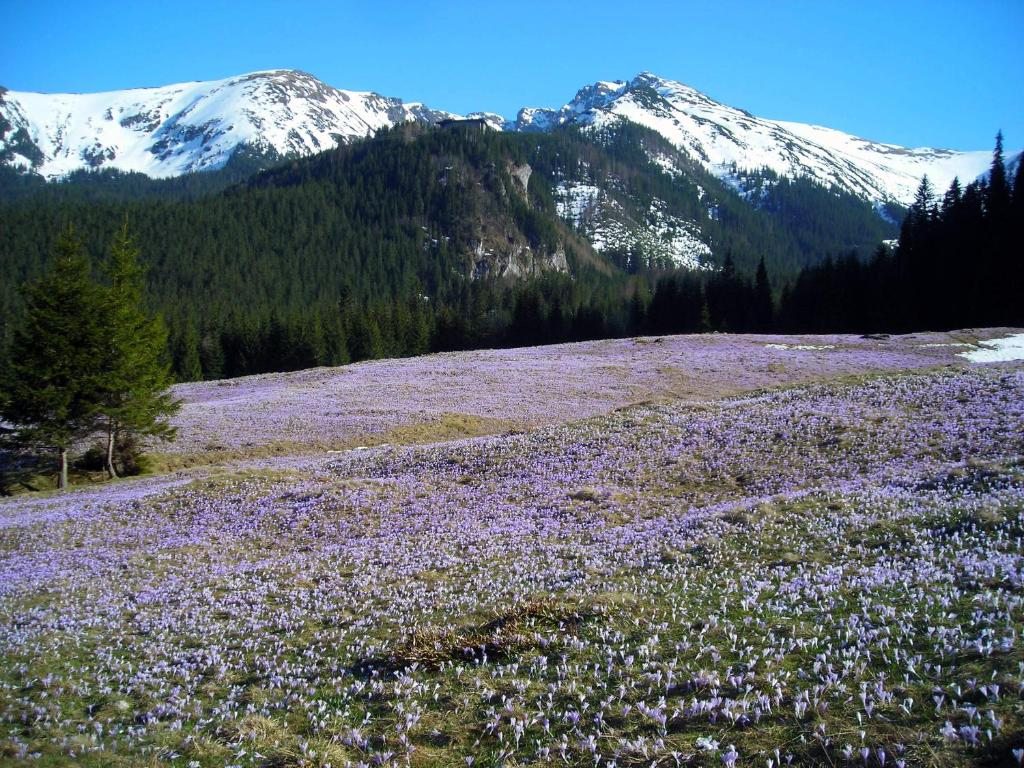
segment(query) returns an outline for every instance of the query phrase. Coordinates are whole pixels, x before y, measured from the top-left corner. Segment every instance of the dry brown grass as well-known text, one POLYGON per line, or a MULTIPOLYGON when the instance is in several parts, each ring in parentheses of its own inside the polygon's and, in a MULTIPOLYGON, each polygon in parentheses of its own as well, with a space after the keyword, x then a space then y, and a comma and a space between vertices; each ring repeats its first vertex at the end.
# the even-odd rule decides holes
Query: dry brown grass
POLYGON ((486 622, 459 627, 425 627, 414 630, 393 651, 388 660, 391 666, 401 668, 416 664, 433 669, 445 661, 487 658, 505 658, 537 646, 537 626, 575 626, 601 614, 603 610, 601 606, 587 606, 552 598, 537 598, 496 614, 486 622))

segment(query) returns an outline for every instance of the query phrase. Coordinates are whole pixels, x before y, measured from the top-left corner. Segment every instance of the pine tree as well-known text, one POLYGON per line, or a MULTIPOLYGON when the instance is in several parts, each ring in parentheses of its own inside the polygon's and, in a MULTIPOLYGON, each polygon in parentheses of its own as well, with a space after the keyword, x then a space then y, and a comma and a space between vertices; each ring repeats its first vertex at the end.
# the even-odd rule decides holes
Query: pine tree
POLYGON ((628 326, 630 335, 638 336, 645 332, 646 328, 647 303, 645 289, 638 285, 636 285, 630 298, 628 326))
MULTIPOLYGON (((1009 237, 1011 243, 1016 243, 1015 250, 1012 256, 1011 273, 1011 278, 1008 283, 1015 286, 1018 291, 1024 284, 1024 256, 1021 252, 1024 244, 1024 156, 1019 155, 1017 159, 1017 165, 1012 193, 1012 199, 1010 211, 1010 228, 1009 237)), ((1024 302, 1020 302, 1019 298, 1014 303, 1010 322, 1016 325, 1024 322, 1024 302)))
POLYGON ((323 313, 321 321, 324 329, 324 339, 328 365, 341 365, 349 362, 348 340, 345 333, 345 308, 342 302, 338 302, 336 306, 323 313))
POLYGON ((1003 155, 1003 139, 1002 132, 998 131, 996 138, 996 145, 993 152, 993 157, 989 174, 986 201, 987 214, 996 218, 1001 218, 1006 212, 1010 204, 1010 188, 1007 178, 1003 155))
POLYGON ((120 438, 145 436, 172 439, 176 431, 166 419, 178 410, 179 404, 169 393, 172 376, 167 354, 167 333, 161 317, 148 314, 144 307, 144 270, 138 261, 139 250, 125 222, 115 235, 105 269, 110 284, 105 293, 104 328, 109 337, 103 362, 102 397, 100 409, 106 438, 106 470, 110 478, 117 477, 114 459, 115 446, 120 438))
POLYGON ((1012 206, 1015 218, 1019 225, 1024 219, 1020 214, 1024 214, 1024 156, 1018 154, 1017 165, 1012 193, 1012 206))
POLYGON ((700 321, 699 328, 701 333, 708 333, 712 331, 712 320, 707 297, 705 290, 702 295, 701 306, 700 321))
POLYGON ((411 322, 409 340, 410 354, 417 355, 425 354, 429 351, 431 334, 430 320, 426 309, 423 305, 423 300, 414 294, 410 300, 411 306, 411 322))
POLYGON ((771 287, 764 259, 762 256, 758 266, 755 278, 754 295, 755 303, 754 310, 756 330, 762 333, 770 331, 773 326, 774 310, 771 287))
POLYGON ((68 452, 73 445, 94 431, 100 406, 99 394, 104 350, 108 348, 103 325, 104 296, 100 286, 93 280, 83 244, 69 227, 59 236, 50 270, 40 279, 25 288, 25 309, 20 327, 16 328, 4 377, 5 398, 0 405, 0 419, 14 426, 18 443, 57 451, 58 458, 58 487, 65 490, 68 485, 68 452))
POLYGON ((202 334, 197 333, 194 321, 190 324, 186 338, 192 343, 191 351, 186 359, 187 370, 191 370, 191 377, 184 380, 190 381, 219 379, 223 377, 224 369, 224 353, 220 335, 215 328, 205 329, 202 334))
POLYGON ((902 310, 905 315, 906 328, 918 330, 929 298, 921 288, 920 278, 935 267, 929 263, 933 255, 934 225, 937 214, 934 190, 926 174, 922 179, 916 192, 915 199, 902 223, 896 257, 897 275, 905 304, 902 310))
POLYGON ((948 220, 948 231, 961 242, 960 251, 972 257, 973 292, 968 305, 968 323, 976 325, 1014 325, 1020 322, 1022 315, 1019 289, 1024 272, 1020 251, 1021 233, 1019 221, 1015 221, 1016 196, 1009 184, 1003 158, 1003 145, 1001 131, 997 136, 988 176, 969 185, 965 192, 961 214, 954 220, 948 220))
POLYGON ((955 176, 943 198, 941 211, 944 216, 956 208, 962 199, 962 191, 958 177, 955 176))
POLYGON ((353 362, 372 359, 377 359, 383 356, 383 341, 379 325, 373 315, 364 309, 360 309, 352 315, 352 325, 347 334, 350 357, 353 362))
MULTIPOLYGON (((204 371, 200 351, 201 343, 194 319, 190 317, 182 323, 174 344, 174 368, 178 375, 178 381, 201 381, 204 377, 204 371)), ((220 360, 223 368, 223 348, 220 348, 220 360)), ((220 347, 219 339, 215 339, 218 347, 220 347)), ((217 378, 216 374, 206 378, 217 378)))

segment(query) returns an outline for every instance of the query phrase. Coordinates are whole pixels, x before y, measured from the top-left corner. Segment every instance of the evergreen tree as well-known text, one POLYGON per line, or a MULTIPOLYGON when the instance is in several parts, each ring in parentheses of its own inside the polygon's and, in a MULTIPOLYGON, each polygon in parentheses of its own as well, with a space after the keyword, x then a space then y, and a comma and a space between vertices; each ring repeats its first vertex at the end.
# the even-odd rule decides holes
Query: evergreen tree
MULTIPOLYGON (((1016 243, 1016 247, 1011 245, 1011 279, 1007 282, 1016 287, 1018 293, 1024 285, 1024 156, 1018 156, 1017 165, 1012 192, 1008 238, 1011 244, 1016 243)), ((1016 301, 1020 303, 1019 292, 1016 301)), ((1017 315, 1024 314, 1018 309, 1017 315)))
POLYGON ((712 324, 711 315, 707 298, 706 291, 703 291, 702 294, 699 329, 701 333, 708 333, 712 331, 712 324))
POLYGON ((328 365, 341 365, 349 362, 349 348, 345 330, 345 308, 343 302, 338 302, 334 307, 321 314, 321 322, 323 329, 325 347, 328 365))
POLYGON ((383 356, 384 343, 379 325, 372 313, 363 308, 355 312, 352 317, 352 326, 347 335, 351 360, 355 362, 371 359, 376 359, 383 356))
POLYGON ((639 285, 636 285, 630 298, 628 328, 628 334, 635 336, 639 336, 645 332, 647 323, 647 303, 646 290, 639 285))
POLYGON ((531 284, 518 290, 516 296, 512 324, 509 332, 511 341, 514 346, 530 346, 543 343, 547 318, 547 314, 543 299, 538 289, 531 284))
MULTIPOLYGON (((204 371, 200 350, 200 339, 194 319, 189 317, 180 328, 179 332, 174 340, 173 347, 174 368, 178 373, 179 381, 201 381, 204 377, 204 371)), ((219 337, 215 342, 220 351, 220 360, 223 365, 223 349, 219 337)), ((211 376, 207 370, 205 378, 217 378, 216 374, 211 376)))
POLYGON ((655 289, 654 295, 647 309, 646 318, 649 332, 660 335, 674 333, 681 330, 678 317, 680 311, 679 288, 678 281, 675 275, 668 275, 659 280, 655 289))
POLYGON ((755 322, 757 331, 762 333, 770 331, 773 327, 774 311, 771 286, 763 256, 759 263, 755 277, 754 294, 754 308, 755 322))
POLYGON ((988 214, 998 218, 1004 216, 1010 204, 1010 188, 1007 178, 1003 154, 1003 139, 1002 132, 998 131, 996 138, 996 145, 993 151, 993 157, 988 179, 986 202, 986 206, 988 214))
POLYGON ((201 335, 197 335, 194 321, 189 326, 188 337, 193 344, 191 353, 192 357, 186 361, 192 372, 186 381, 220 379, 224 374, 224 353, 220 335, 214 328, 205 329, 201 335))
POLYGON ((410 298, 410 310, 411 318, 407 341, 408 350, 410 355, 420 355, 425 354, 429 351, 431 334, 431 328, 429 315, 422 298, 414 292, 410 298))
POLYGON ((918 277, 935 272, 930 261, 933 257, 934 224, 937 212, 933 187, 926 174, 922 179, 915 195, 915 200, 902 224, 896 257, 897 275, 904 296, 903 319, 898 324, 904 328, 910 328, 919 324, 929 300, 928 292, 918 281, 918 277))
POLYGON ((69 227, 58 238, 52 263, 47 274, 24 290, 25 308, 20 325, 16 328, 5 374, 0 419, 14 426, 18 443, 57 451, 58 458, 58 487, 66 490, 68 483, 68 451, 77 442, 93 432, 100 407, 103 350, 109 348, 102 320, 105 307, 104 293, 93 279, 83 245, 69 227))
POLYGON ((1024 222, 1024 190, 1024 156, 1018 156, 1017 165, 1012 193, 1012 208, 1014 218, 1018 225, 1024 222))
POLYGON ((954 209, 962 201, 962 191, 958 177, 954 177, 949 188, 943 198, 942 206, 941 210, 943 215, 945 215, 954 209))
POLYGON ((987 276, 990 287, 990 301, 994 308, 989 320, 994 324, 1012 324, 1015 316, 1020 313, 1016 306, 1020 301, 1019 284, 1014 285, 1016 259, 1013 254, 1011 225, 1011 190, 1007 177, 1003 156, 1003 138, 1000 130, 996 137, 996 144, 989 173, 985 201, 985 211, 987 219, 987 247, 989 260, 987 276))
POLYGON ((179 405, 168 392, 172 379, 167 353, 167 333, 161 317, 148 314, 144 308, 144 270, 138 261, 139 251, 125 221, 115 236, 105 268, 110 284, 105 293, 105 313, 103 325, 109 342, 104 357, 100 408, 106 439, 106 468, 109 478, 117 477, 114 461, 114 448, 119 438, 148 436, 170 439, 176 432, 166 419, 178 410, 179 405))

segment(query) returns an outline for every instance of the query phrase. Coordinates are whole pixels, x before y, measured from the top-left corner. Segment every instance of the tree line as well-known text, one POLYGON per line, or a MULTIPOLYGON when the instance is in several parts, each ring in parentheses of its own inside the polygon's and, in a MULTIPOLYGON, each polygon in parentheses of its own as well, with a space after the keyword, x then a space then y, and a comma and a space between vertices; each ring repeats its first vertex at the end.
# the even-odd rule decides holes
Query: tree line
POLYGON ((1024 326, 1024 163, 1019 161, 1012 184, 1007 176, 1001 132, 997 137, 990 169, 987 176, 964 185, 956 178, 940 199, 927 178, 922 179, 913 203, 902 224, 897 248, 879 247, 866 262, 852 254, 805 269, 782 297, 779 324, 787 330, 810 332, 849 332, 939 330, 976 326, 1024 326))
POLYGON ((259 319, 238 316, 226 326, 193 318, 171 331, 170 347, 174 370, 180 381, 211 379, 343 364, 371 359, 481 348, 515 347, 640 335, 719 331, 770 332, 775 326, 772 287, 763 260, 752 279, 739 271, 728 256, 722 269, 703 274, 686 270, 646 271, 617 282, 588 282, 566 274, 549 274, 519 282, 480 280, 466 283, 463 290, 441 302, 415 290, 391 300, 360 302, 343 290, 341 300, 290 313, 271 312, 259 319))
POLYGON ((729 254, 738 273, 752 278, 761 258, 778 285, 823 253, 857 245, 866 247, 896 233, 864 201, 832 194, 806 180, 766 182, 760 208, 749 204, 650 130, 627 123, 586 135, 572 128, 549 135, 479 134, 405 126, 360 143, 283 164, 238 183, 244 165, 172 180, 146 180, 137 174, 83 173, 62 184, 22 184, 35 190, 7 191, 0 173, 0 349, 9 345, 11 321, 23 311, 18 286, 39 276, 58 231, 71 221, 90 253, 105 249, 112 223, 127 213, 146 252, 148 302, 162 313, 170 330, 176 374, 182 378, 230 376, 307 364, 331 364, 383 354, 513 343, 531 335, 512 327, 512 318, 534 316, 534 296, 513 284, 479 287, 473 278, 470 254, 484 229, 492 239, 508 233, 542 251, 564 246, 576 287, 541 288, 540 312, 551 315, 558 337, 631 332, 629 305, 638 289, 643 302, 653 298, 659 276, 675 276, 669 264, 638 247, 597 255, 558 218, 554 191, 559 182, 594 184, 613 199, 628 221, 642 228, 655 200, 678 220, 698 221, 718 260, 729 254), (506 168, 527 163, 533 168, 527 197, 512 189, 506 168), (680 172, 669 175, 650 158, 670 155, 680 172))

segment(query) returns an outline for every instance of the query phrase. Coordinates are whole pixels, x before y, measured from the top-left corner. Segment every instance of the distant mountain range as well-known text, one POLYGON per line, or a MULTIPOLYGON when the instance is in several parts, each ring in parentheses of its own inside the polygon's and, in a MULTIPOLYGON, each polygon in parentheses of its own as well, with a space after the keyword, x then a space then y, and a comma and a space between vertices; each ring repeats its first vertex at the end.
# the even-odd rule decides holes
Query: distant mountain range
MULTIPOLYGON (((583 88, 561 109, 523 108, 511 122, 485 111, 461 116, 374 93, 339 90, 304 72, 277 69, 219 80, 91 94, 39 94, 0 89, 0 163, 54 180, 80 169, 112 168, 162 178, 222 168, 242 148, 265 156, 270 161, 309 155, 369 136, 381 128, 412 122, 435 124, 448 119, 477 118, 496 131, 549 132, 563 125, 595 132, 627 121, 651 129, 712 174, 747 195, 764 181, 758 175, 765 170, 778 177, 810 179, 835 190, 851 193, 880 206, 885 203, 908 204, 925 173, 940 191, 956 176, 967 182, 986 172, 992 153, 904 147, 865 140, 825 127, 760 118, 718 102, 681 83, 643 72, 629 81, 599 82, 583 88)), ((566 190, 563 210, 571 212, 586 192, 566 190)))

